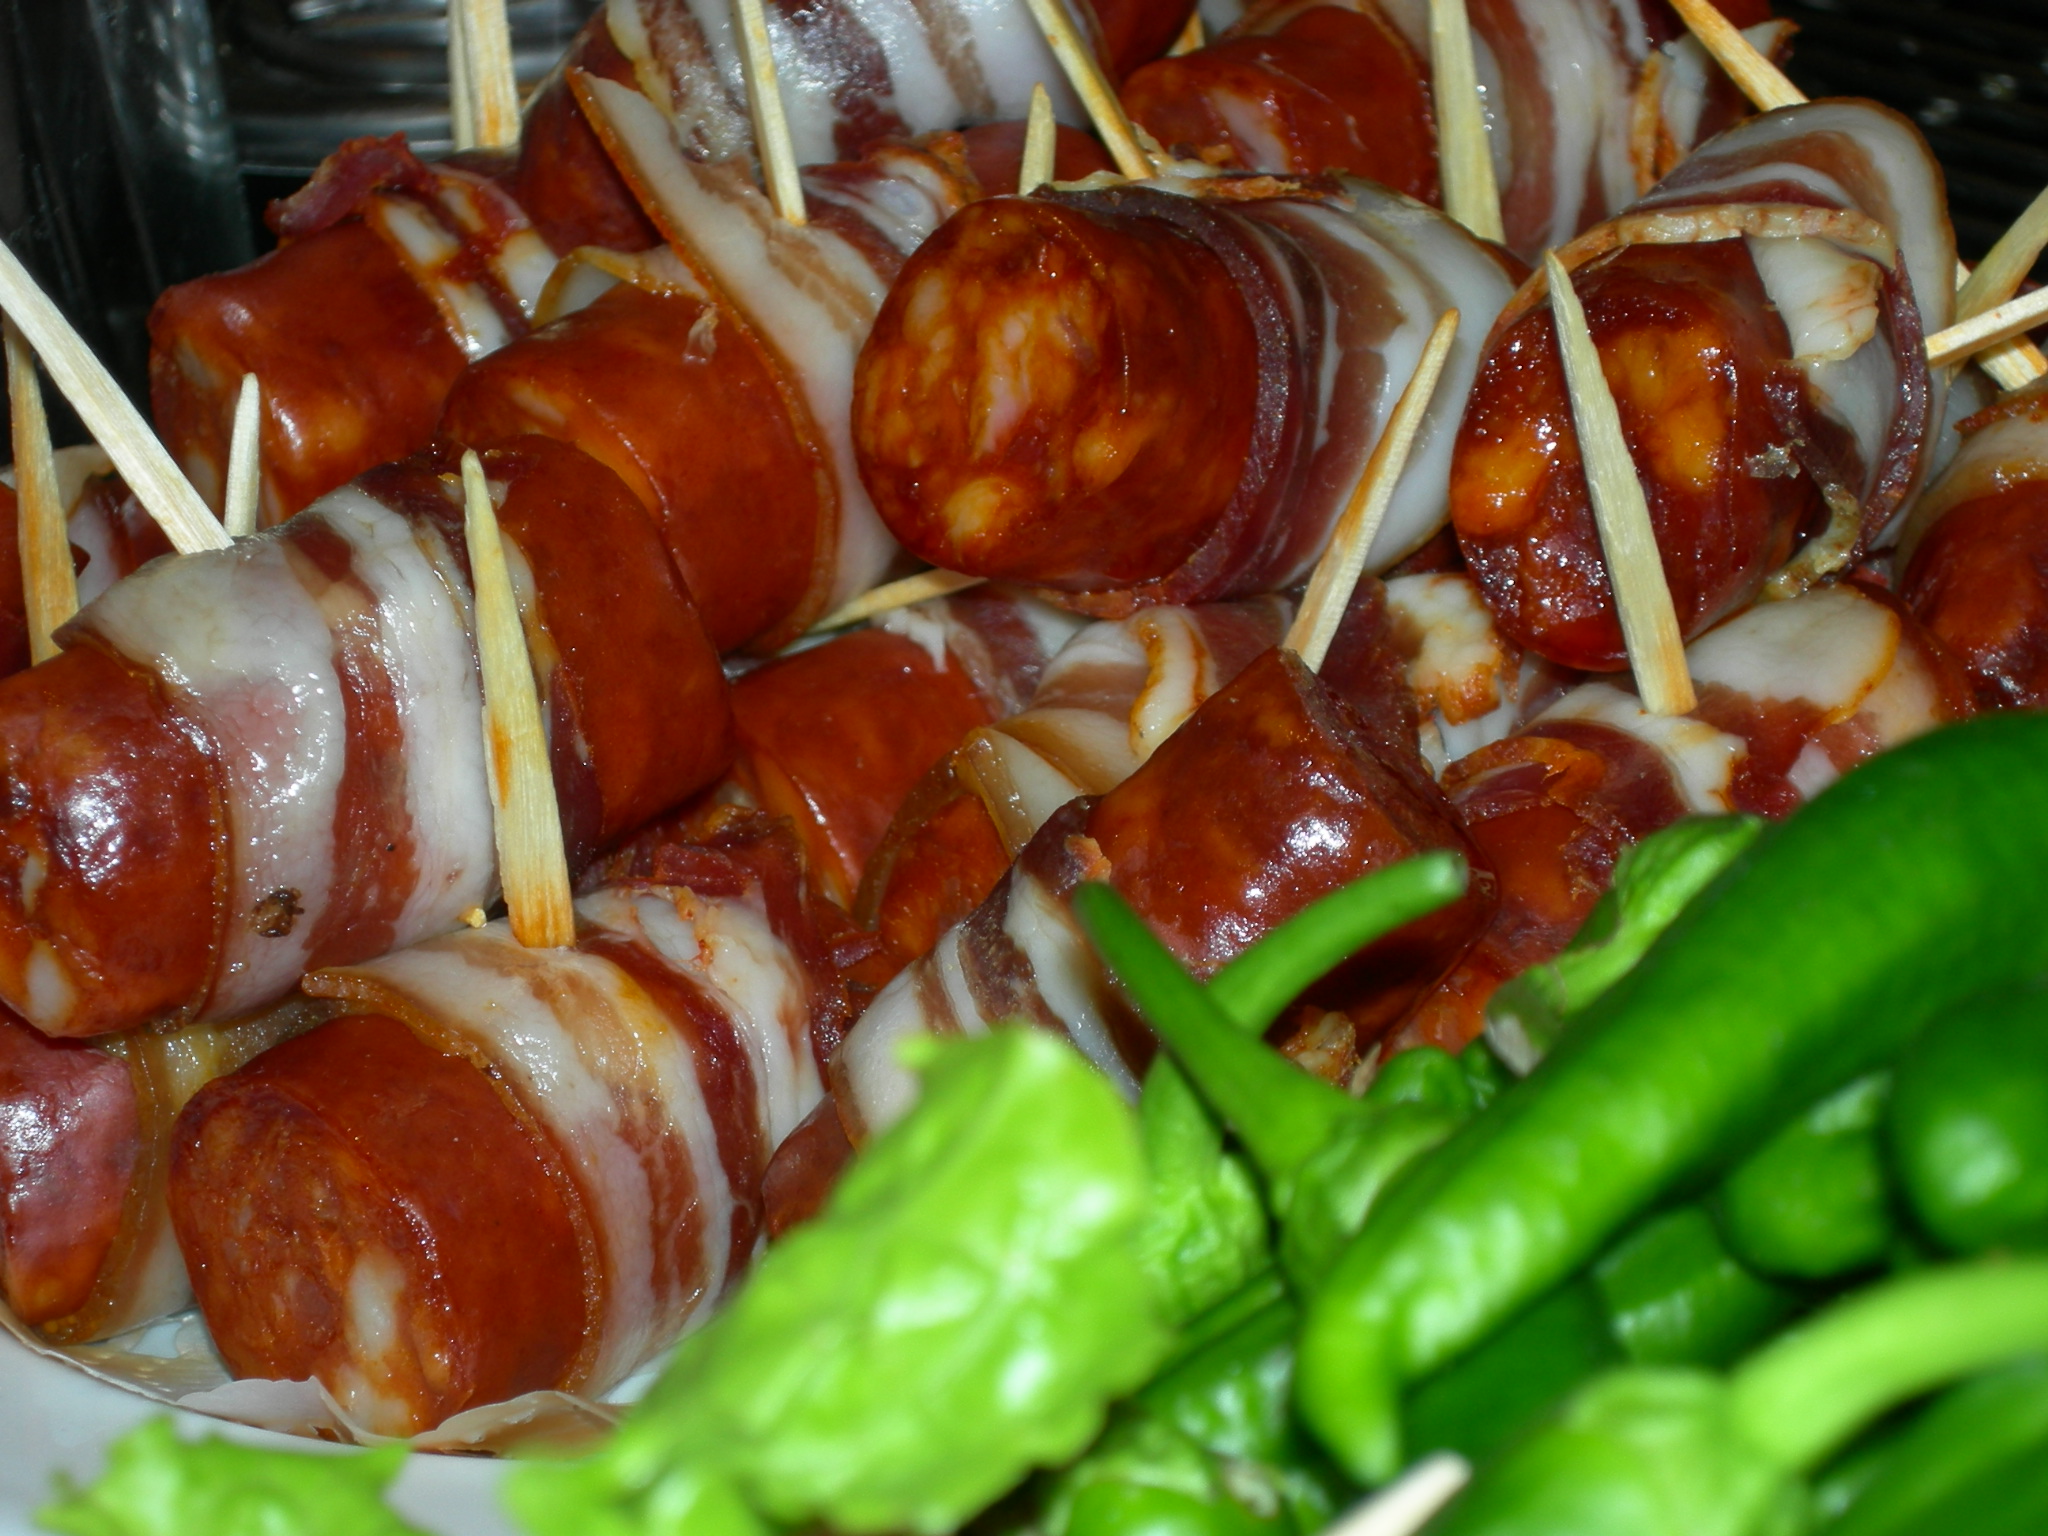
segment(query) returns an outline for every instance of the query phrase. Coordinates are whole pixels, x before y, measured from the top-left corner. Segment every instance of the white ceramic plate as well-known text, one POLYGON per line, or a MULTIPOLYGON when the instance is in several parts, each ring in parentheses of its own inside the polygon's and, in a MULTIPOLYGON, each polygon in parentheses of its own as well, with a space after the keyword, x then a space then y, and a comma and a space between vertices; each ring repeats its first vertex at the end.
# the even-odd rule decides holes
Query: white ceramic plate
MULTIPOLYGON (((165 1406, 31 1351, 0 1330, 0 1536, 46 1536, 32 1523, 32 1512, 50 1500, 57 1472, 87 1482, 101 1472, 106 1446, 119 1435, 154 1416, 171 1412, 184 1434, 219 1434, 243 1443, 316 1454, 350 1452, 165 1406)), ((496 1489, 504 1464, 481 1458, 422 1455, 411 1458, 388 1497, 401 1516, 434 1536, 518 1536, 497 1503, 496 1489)))

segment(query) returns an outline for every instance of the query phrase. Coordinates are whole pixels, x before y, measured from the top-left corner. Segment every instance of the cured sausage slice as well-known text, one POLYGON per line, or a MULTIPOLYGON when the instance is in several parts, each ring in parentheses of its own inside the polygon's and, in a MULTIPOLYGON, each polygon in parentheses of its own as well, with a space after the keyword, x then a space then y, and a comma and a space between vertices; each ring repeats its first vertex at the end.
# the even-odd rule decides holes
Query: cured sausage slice
MULTIPOLYGON (((0 684, 0 759, 16 789, 0 822, 0 995, 50 1034, 100 1034, 165 1014, 225 1018, 274 1002, 310 967, 367 957, 453 925, 495 898, 495 876, 458 483, 452 458, 388 466, 276 530, 222 551, 156 563, 111 589, 67 628, 65 655, 0 684)), ((603 468, 564 446, 537 439, 486 456, 536 658, 565 830, 577 860, 714 778, 731 752, 725 683, 681 583, 639 505, 603 468)))
POLYGON ((364 965, 309 976, 306 987, 353 1012, 201 1091, 179 1122, 170 1206, 210 1330, 237 1374, 317 1376, 356 1421, 377 1434, 415 1434, 466 1408, 542 1387, 599 1395, 662 1349, 737 1278, 756 1248, 767 1154, 818 1103, 821 1081, 811 1035, 813 974, 774 921, 772 895, 740 869, 741 891, 717 897, 680 887, 621 884, 579 898, 574 948, 524 950, 503 922, 444 936, 364 965))
POLYGON ((1377 757, 1355 717, 1286 652, 1271 650, 1210 699, 1131 777, 1099 799, 1074 801, 1044 825, 994 893, 878 995, 833 1060, 834 1093, 846 1125, 862 1134, 893 1121, 908 1105, 914 1086, 893 1053, 905 1034, 980 1030, 1013 1016, 1064 1032, 1118 1085, 1133 1093, 1152 1043, 1098 968, 1064 898, 1083 879, 1108 879, 1187 966, 1206 975, 1317 897, 1375 868, 1429 848, 1456 848, 1474 861, 1473 888, 1463 900, 1368 949, 1344 981, 1413 996, 1432 985, 1460 955, 1493 910, 1492 879, 1441 797, 1419 769, 1377 757))

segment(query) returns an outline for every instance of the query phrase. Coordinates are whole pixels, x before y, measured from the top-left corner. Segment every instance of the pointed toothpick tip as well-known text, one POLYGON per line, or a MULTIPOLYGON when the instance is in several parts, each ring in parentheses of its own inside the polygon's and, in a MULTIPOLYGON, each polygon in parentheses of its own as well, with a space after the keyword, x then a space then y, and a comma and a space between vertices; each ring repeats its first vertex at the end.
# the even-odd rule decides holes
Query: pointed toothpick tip
POLYGON ((116 382, 6 244, 0 241, 0 308, 19 328, 61 394, 114 463, 127 485, 180 554, 228 547, 228 535, 116 382))
POLYGON ((1675 715, 1689 713, 1697 703, 1684 655, 1683 640, 1639 475, 1623 434, 1620 417, 1569 274, 1553 250, 1543 258, 1550 302, 1587 484, 1630 663, 1644 708, 1652 714, 1675 715))
POLYGON ((950 595, 983 584, 985 578, 935 568, 871 589, 816 622, 808 633, 812 634, 844 627, 931 599, 950 595))
POLYGON ((575 941, 572 892, 545 730, 542 726, 534 674, 487 479, 477 453, 465 450, 461 461, 466 540, 472 572, 477 648, 482 681, 485 755, 501 881, 514 938, 527 947, 565 947, 575 941))
POLYGON ((1088 112, 1098 134, 1123 177, 1138 181, 1154 176, 1156 168, 1139 141, 1135 128, 1104 74, 1092 48, 1085 41, 1062 0, 1027 0, 1028 7, 1056 58, 1088 112))
POLYGON ((779 79, 762 0, 733 0, 748 98, 766 190, 778 214, 791 225, 807 224, 807 213, 797 158, 780 90, 779 79))
POLYGON ((1763 112, 1803 103, 1808 99, 1773 62, 1751 43, 1709 0, 1671 0, 1674 7, 1690 31, 1751 103, 1763 112))
POLYGON ((1459 328, 1460 312, 1452 308, 1439 317, 1426 341, 1416 367, 1337 522, 1331 541, 1312 573, 1300 608, 1284 642, 1313 671, 1320 671, 1356 587, 1423 422, 1459 328))
POLYGON ((261 390, 257 375, 247 372, 242 378, 230 444, 223 523, 231 539, 245 537, 256 531, 260 493, 260 428, 261 390))
POLYGON ((1054 179, 1056 165, 1057 129, 1049 94, 1041 81, 1034 85, 1026 121, 1026 131, 1021 160, 1018 189, 1019 195, 1027 195, 1054 179))
POLYGON ((67 510, 64 506, 33 352, 11 319, 4 323, 4 348, 16 483, 18 542, 31 661, 40 664, 59 653, 53 634, 78 610, 78 593, 68 534, 67 510))
POLYGON ((1480 238, 1500 242, 1505 236, 1499 191, 1476 67, 1470 22, 1465 0, 1429 0, 1432 90, 1438 126, 1440 172, 1445 212, 1480 238))

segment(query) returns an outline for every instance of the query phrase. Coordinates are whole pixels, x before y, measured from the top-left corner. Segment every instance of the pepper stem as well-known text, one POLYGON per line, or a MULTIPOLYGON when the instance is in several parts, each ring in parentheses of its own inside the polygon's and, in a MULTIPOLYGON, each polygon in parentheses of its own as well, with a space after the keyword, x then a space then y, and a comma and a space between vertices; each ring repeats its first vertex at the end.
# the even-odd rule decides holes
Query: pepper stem
POLYGON ((1921 1271, 1854 1294, 1750 1357, 1730 1377, 1733 1411, 1747 1438, 1791 1472, 1812 1468, 1879 1414, 1925 1391, 2024 1354, 2048 1349, 2048 1259, 1983 1262, 1921 1271))
POLYGON ((1359 1108, 1347 1094, 1307 1074, 1236 1026, 1109 885, 1088 882, 1073 892, 1074 913, 1134 1003, 1207 1102, 1227 1122, 1268 1180, 1285 1180, 1359 1108))
POLYGON ((1452 850, 1432 850, 1375 872, 1315 902, 1267 934, 1217 972, 1207 990, 1215 1005, 1247 1031, 1260 1034, 1301 991, 1373 941, 1456 900, 1467 888, 1468 872, 1464 858, 1452 850))

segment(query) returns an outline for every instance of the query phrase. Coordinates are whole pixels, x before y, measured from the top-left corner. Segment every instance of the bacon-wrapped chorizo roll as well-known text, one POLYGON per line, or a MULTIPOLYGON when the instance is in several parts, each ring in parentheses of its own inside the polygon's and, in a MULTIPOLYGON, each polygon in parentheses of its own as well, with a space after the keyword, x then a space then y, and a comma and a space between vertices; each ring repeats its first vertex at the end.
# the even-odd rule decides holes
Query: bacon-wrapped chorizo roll
MULTIPOLYGON (((1745 103, 1660 0, 1476 0, 1468 8, 1509 248, 1530 259, 1621 209, 1689 150, 1748 110, 1745 103)), ((1123 99, 1134 117, 1166 143, 1235 168, 1291 177, 1347 170, 1433 201, 1437 178, 1427 7, 1389 0, 1270 0, 1248 7, 1210 47, 1148 66, 1126 82, 1123 99)), ((1761 0, 1736 0, 1722 9, 1768 52, 1781 49, 1790 26, 1770 23, 1761 0)), ((1236 9, 1211 3, 1204 13, 1236 9)))
MULTIPOLYGON (((1922 333, 1945 325, 1953 304, 1953 250, 1937 169, 1914 128, 1889 110, 1867 103, 1822 102, 1757 117, 1705 145, 1630 212, 1594 230, 1561 253, 1580 295, 1644 487, 1681 629, 1689 638, 1748 601, 1805 538, 1789 587, 1844 567, 1882 533, 1919 477, 1941 390, 1926 368, 1922 333)), ((1451 484, 1452 517, 1466 558, 1504 631, 1519 644, 1567 667, 1619 670, 1626 657, 1585 483, 1551 317, 1540 278, 1531 280, 1499 319, 1460 431, 1451 484)))
POLYGON ((190 1305, 192 1294, 170 1228, 165 1196, 171 1132, 176 1114, 200 1087, 325 1016, 323 1005, 301 1003, 236 1023, 136 1032, 92 1042, 54 1040, 0 1012, 0 1297, 20 1320, 57 1344, 84 1343, 116 1334, 190 1305))
POLYGON ((1898 552, 1902 596, 1914 613, 1965 667, 1983 707, 2039 707, 2048 703, 2048 386, 2037 385, 2005 397, 1963 421, 1964 441, 1951 465, 1912 506, 1898 552))
POLYGON ((1016 594, 980 589, 891 613, 876 624, 746 672, 731 691, 737 751, 732 768, 688 816, 699 820, 707 809, 738 804, 788 818, 802 846, 809 877, 817 890, 843 908, 850 907, 868 864, 902 802, 928 771, 972 729, 1017 713, 1050 657, 1077 626, 1070 617, 1016 594))
POLYGON ((1345 6, 1312 0, 1266 5, 1207 48, 1150 63, 1126 80, 1120 94, 1132 119, 1177 153, 1238 169, 1293 177, 1343 171, 1428 202, 1438 202, 1435 130, 1425 57, 1371 0, 1345 6))
POLYGON ((387 1435, 418 1433, 463 1410, 541 1388, 599 1395, 665 1347, 745 1269, 760 1237, 760 1179, 772 1149, 818 1101, 821 1075, 811 1036, 811 977, 757 880, 726 896, 672 886, 623 885, 580 897, 574 948, 523 950, 503 922, 444 936, 361 966, 314 974, 305 985, 349 1012, 200 1092, 180 1119, 171 1171, 170 1209, 214 1343, 236 1375, 320 1380, 360 1426, 387 1435))
POLYGON ((1894 601, 1849 583, 1755 607, 1691 644, 1686 655, 1700 700, 1690 717, 1646 715, 1632 692, 1611 682, 1590 682, 1568 693, 1521 730, 1450 765, 1443 782, 1470 835, 1499 875, 1501 905, 1477 946, 1403 1024, 1401 1041, 1460 1048, 1483 1027, 1485 1003, 1501 982, 1563 949, 1608 885, 1622 849, 1685 814, 1788 814, 1857 763, 1972 711, 1968 690, 1954 663, 1894 601))
MULTIPOLYGON (((276 530, 218 552, 159 562, 107 591, 65 630, 66 653, 0 684, 0 760, 13 787, 0 827, 0 997, 48 1034, 95 1035, 166 1014, 222 1019, 275 1001, 310 967, 364 958, 448 927, 494 899, 496 879, 458 479, 451 459, 389 465, 276 530)), ((682 584, 638 504, 601 466, 558 444, 537 440, 486 455, 536 660, 565 834, 577 860, 714 778, 730 754, 726 685, 682 584)))
POLYGON ((1377 755, 1356 717, 1286 651, 1268 652, 1212 697, 1129 778, 1100 799, 1074 801, 1044 825, 988 900, 878 995, 833 1059, 833 1090, 842 1118, 857 1132, 893 1121, 908 1105, 913 1082, 894 1054, 906 1034, 984 1029, 1003 1018, 1021 1018, 1064 1032, 1110 1077, 1133 1094, 1152 1042, 1098 967, 1064 899, 1082 879, 1108 879, 1191 969, 1206 975, 1315 898, 1375 868, 1430 848, 1454 848, 1474 861, 1473 887, 1462 901, 1374 945, 1352 962, 1344 983, 1415 995, 1444 974, 1484 924, 1493 906, 1492 878, 1426 774, 1377 755))
POLYGON ((1285 600, 1271 597, 1237 603, 1149 609, 1124 621, 1098 621, 1070 639, 1047 666, 1027 709, 953 738, 948 755, 902 799, 860 890, 855 914, 878 931, 891 957, 892 970, 927 952, 942 933, 979 906, 1045 821, 1075 796, 1104 794, 1125 780, 1210 696, 1281 638, 1291 611, 1285 600))
POLYGON ((1423 543, 1442 522, 1453 424, 1476 365, 1479 329, 1497 312, 1511 281, 1500 254, 1420 204, 1362 183, 1268 198, 1229 180, 985 200, 959 213, 907 263, 862 352, 852 419, 863 472, 890 529, 914 553, 941 566, 1056 588, 1068 604, 1113 618, 1152 603, 1205 601, 1285 587, 1309 570, 1440 313, 1458 306, 1465 323, 1368 564, 1380 570, 1423 543))

